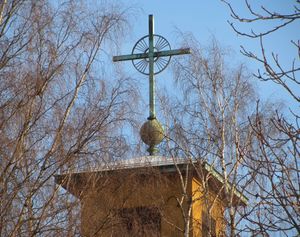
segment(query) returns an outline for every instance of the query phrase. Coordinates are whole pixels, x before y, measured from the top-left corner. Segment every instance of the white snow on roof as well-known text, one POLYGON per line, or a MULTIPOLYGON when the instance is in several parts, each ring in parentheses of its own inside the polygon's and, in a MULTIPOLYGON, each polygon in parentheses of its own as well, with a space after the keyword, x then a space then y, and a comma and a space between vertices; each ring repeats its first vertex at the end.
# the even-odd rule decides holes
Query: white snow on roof
POLYGON ((189 163, 189 159, 178 158, 159 156, 143 156, 141 157, 137 157, 129 159, 112 161, 113 162, 102 163, 100 167, 97 167, 97 171, 113 170, 120 169, 133 168, 150 167, 165 166, 179 164, 189 163))
MULTIPOLYGON (((93 172, 97 172, 115 170, 135 168, 151 167, 166 166, 174 165, 187 164, 191 162, 191 159, 183 158, 179 158, 159 156, 143 156, 141 157, 137 157, 128 159, 111 161, 101 161, 94 165, 83 166, 74 168, 71 170, 72 169, 65 170, 60 173, 72 173, 93 172)), ((194 164, 195 160, 193 160, 194 164)))

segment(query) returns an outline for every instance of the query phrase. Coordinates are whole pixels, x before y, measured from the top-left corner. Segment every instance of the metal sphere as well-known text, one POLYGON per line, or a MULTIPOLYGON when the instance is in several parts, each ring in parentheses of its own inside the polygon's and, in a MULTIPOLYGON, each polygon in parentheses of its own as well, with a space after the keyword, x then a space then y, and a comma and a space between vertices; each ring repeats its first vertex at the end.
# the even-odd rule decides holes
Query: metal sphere
POLYGON ((142 141, 146 144, 150 146, 153 146, 158 144, 163 140, 164 136, 164 131, 162 126, 156 119, 152 119, 150 120, 149 120, 143 124, 140 130, 140 134, 142 141))

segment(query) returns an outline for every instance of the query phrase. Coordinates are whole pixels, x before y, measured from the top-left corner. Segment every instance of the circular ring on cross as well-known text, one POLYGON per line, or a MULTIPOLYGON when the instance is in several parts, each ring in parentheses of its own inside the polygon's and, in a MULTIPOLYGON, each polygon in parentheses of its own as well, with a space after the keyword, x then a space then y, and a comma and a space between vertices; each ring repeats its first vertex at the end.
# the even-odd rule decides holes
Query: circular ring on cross
MULTIPOLYGON (((171 50, 171 47, 168 41, 162 36, 154 34, 153 36, 154 56, 154 66, 153 71, 154 75, 159 73, 163 71, 168 65, 170 61, 171 57, 172 56, 166 56, 162 57, 158 56, 155 56, 155 52, 159 52, 167 50, 171 50)), ((149 51, 149 35, 143 37, 139 40, 137 42, 134 46, 132 50, 132 54, 141 54, 148 53, 149 51)), ((136 59, 132 60, 133 66, 141 73, 145 75, 149 75, 149 59, 148 57, 146 58, 136 59)))

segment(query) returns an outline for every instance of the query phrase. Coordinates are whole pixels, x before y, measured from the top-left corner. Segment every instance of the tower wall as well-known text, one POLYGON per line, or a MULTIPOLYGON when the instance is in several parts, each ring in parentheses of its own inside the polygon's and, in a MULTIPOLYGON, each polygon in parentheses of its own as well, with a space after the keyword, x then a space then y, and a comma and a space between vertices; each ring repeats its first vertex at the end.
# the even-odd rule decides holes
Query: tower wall
MULTIPOLYGON (((184 229, 184 224, 182 212, 177 202, 182 196, 182 187, 178 175, 171 173, 165 173, 161 174, 152 170, 146 170, 140 169, 136 171, 115 171, 113 175, 104 176, 98 179, 96 184, 82 196, 82 212, 81 217, 82 221, 81 226, 83 236, 131 236, 135 234, 138 236, 144 236, 142 231, 147 232, 147 236, 183 236, 182 232, 177 229, 184 229), (152 216, 155 220, 144 219, 145 224, 131 219, 127 221, 128 213, 135 215, 140 215, 143 223, 143 215, 152 216), (150 234, 152 228, 153 230, 153 235, 150 234)), ((188 187, 189 195, 192 187, 188 187)), ((185 203, 182 208, 187 208, 185 203)))

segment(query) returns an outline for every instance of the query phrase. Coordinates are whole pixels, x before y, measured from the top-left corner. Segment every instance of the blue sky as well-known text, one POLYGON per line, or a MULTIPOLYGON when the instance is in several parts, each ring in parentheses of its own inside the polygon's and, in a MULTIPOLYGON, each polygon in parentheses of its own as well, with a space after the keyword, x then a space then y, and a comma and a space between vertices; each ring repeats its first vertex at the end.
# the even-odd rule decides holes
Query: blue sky
MULTIPOLYGON (((245 63, 251 72, 256 72, 260 65, 253 61, 246 58, 239 53, 240 45, 244 45, 248 49, 258 53, 260 52, 259 41, 239 36, 232 30, 227 21, 231 20, 229 9, 219 0, 200 1, 202 0, 176 1, 166 0, 162 1, 154 0, 134 0, 136 1, 123 0, 122 2, 128 6, 132 6, 138 10, 132 22, 132 31, 121 48, 122 55, 130 53, 132 48, 136 41, 148 33, 148 15, 153 13, 155 21, 155 33, 162 35, 170 42, 172 49, 176 48, 176 43, 178 39, 177 29, 185 33, 192 33, 202 45, 208 45, 213 34, 223 47, 228 47, 234 51, 234 63, 245 63)), ((278 53, 283 64, 290 65, 293 59, 299 60, 297 53, 292 46, 290 42, 291 39, 299 40, 300 30, 300 24, 298 22, 275 33, 265 39, 266 48, 270 55, 272 51, 278 53)), ((288 106, 299 109, 298 105, 294 104, 289 100, 287 95, 281 88, 273 83, 257 82, 260 94, 264 99, 277 100, 277 99, 284 100, 288 106)), ((294 1, 286 0, 265 0, 258 3, 265 3, 265 6, 272 10, 280 12, 289 12, 294 1)), ((243 1, 232 1, 238 13, 243 16, 247 16, 247 12, 243 1)), ((269 26, 268 21, 254 25, 256 29, 264 29, 269 26)), ((170 76, 167 71, 157 75, 158 87, 160 84, 159 79, 170 76)), ((245 24, 241 24, 239 30, 248 32, 251 30, 251 26, 245 24)), ((133 66, 129 65, 129 71, 133 76, 137 76, 143 78, 144 76, 133 71, 133 66)), ((143 84, 148 82, 146 78, 143 84)), ((258 4, 255 9, 258 9, 258 4)))

